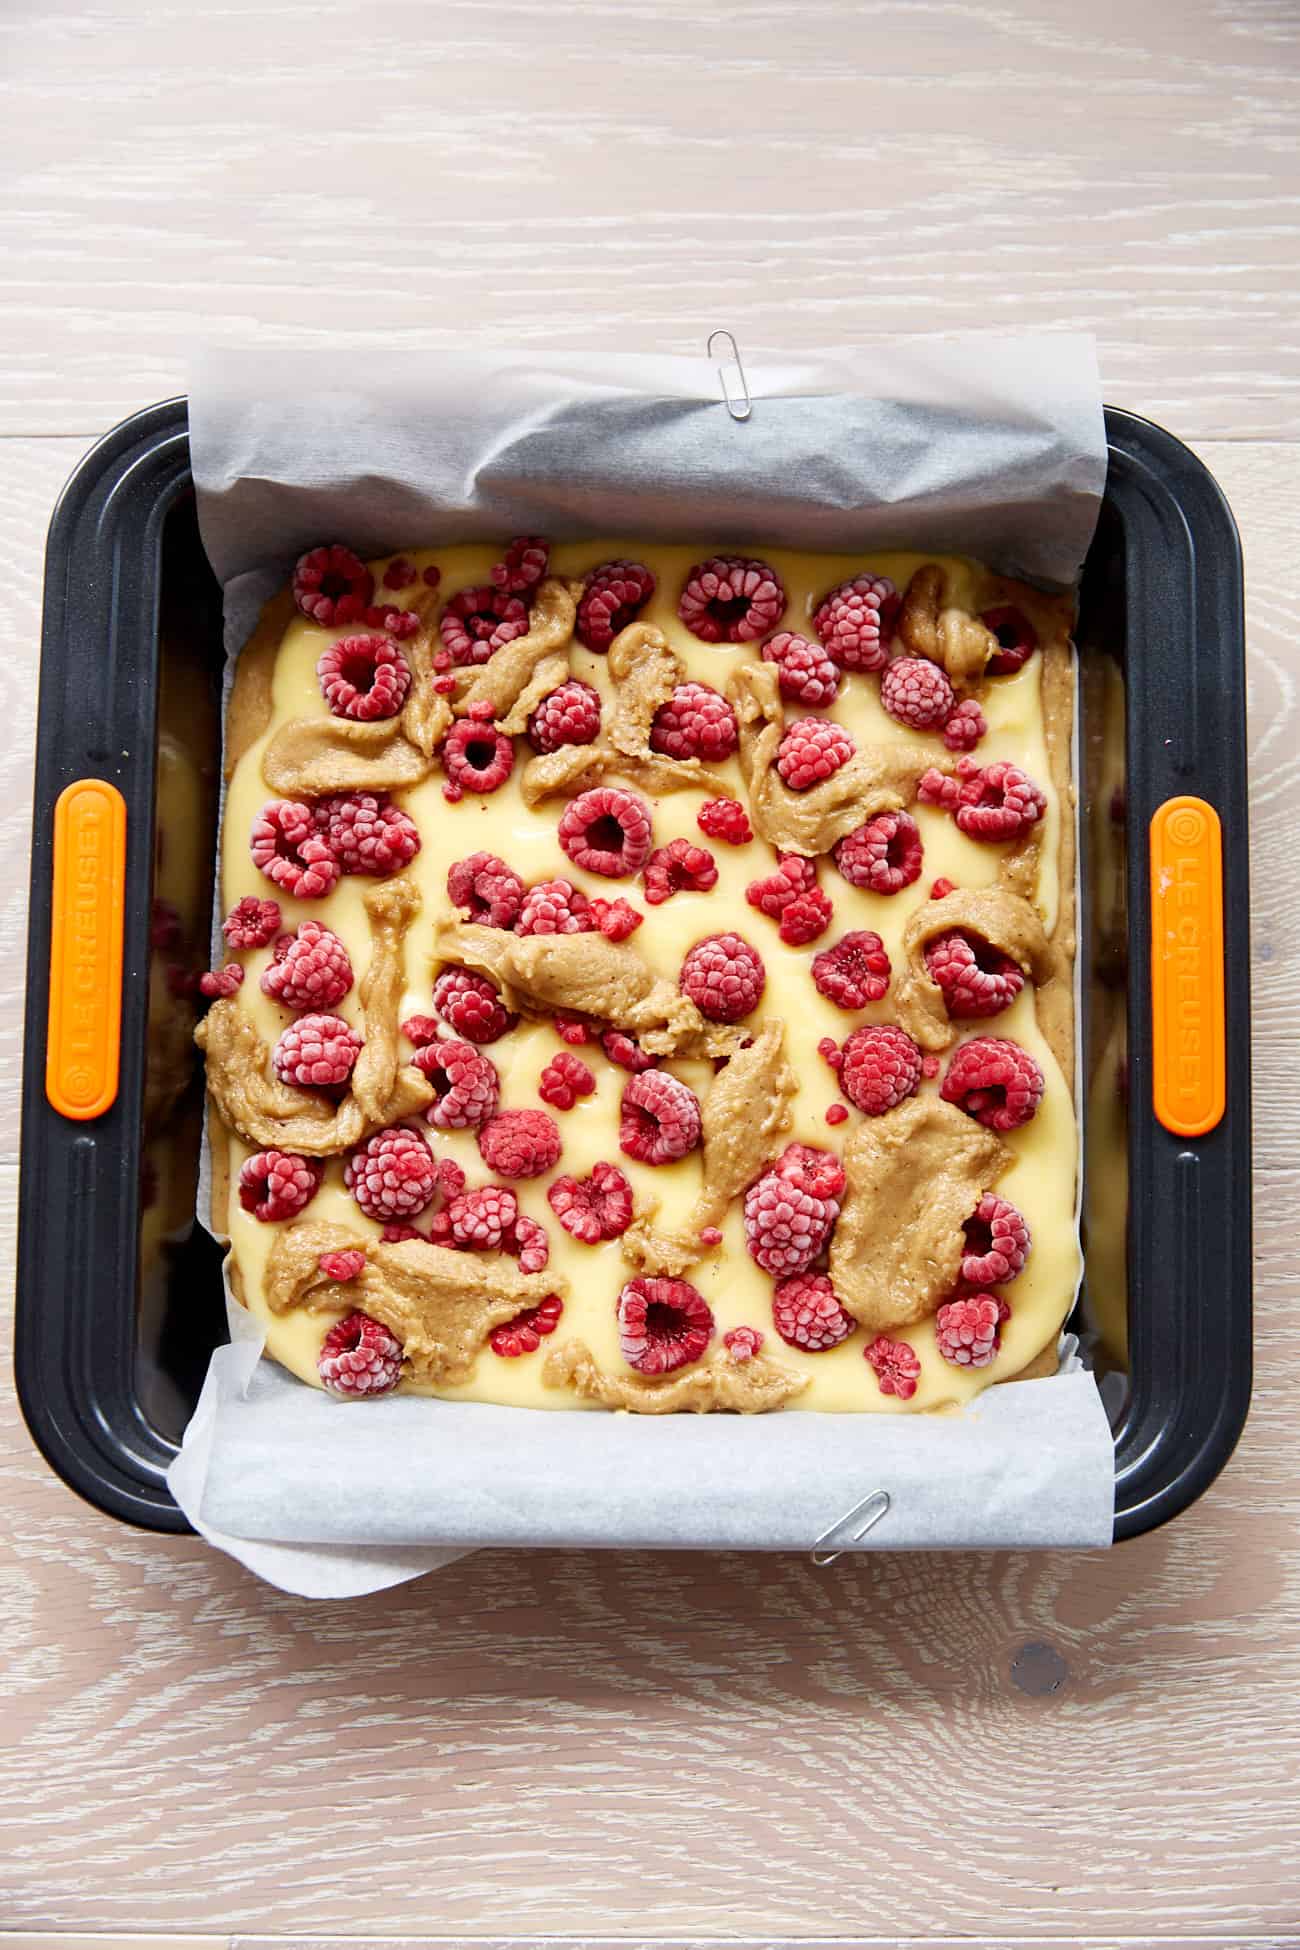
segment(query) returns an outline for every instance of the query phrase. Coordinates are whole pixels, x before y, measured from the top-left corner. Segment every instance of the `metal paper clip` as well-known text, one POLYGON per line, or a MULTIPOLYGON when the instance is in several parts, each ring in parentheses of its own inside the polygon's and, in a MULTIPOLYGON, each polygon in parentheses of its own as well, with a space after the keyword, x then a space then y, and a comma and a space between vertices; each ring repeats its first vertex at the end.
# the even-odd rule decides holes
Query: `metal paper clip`
POLYGON ((752 402, 747 379, 735 337, 729 330, 718 328, 710 334, 706 344, 706 356, 713 358, 715 341, 722 340, 729 348, 741 389, 739 396, 733 393, 722 365, 717 366, 717 376, 724 401, 731 416, 738 421, 746 420, 752 412, 752 402))
POLYGON ((851 1546, 860 1542, 887 1514, 891 1506, 891 1498, 887 1492, 879 1490, 871 1493, 828 1529, 817 1539, 810 1554, 813 1565, 822 1569, 832 1564, 851 1546), (838 1539, 835 1549, 826 1551, 823 1547, 838 1539), (853 1529, 847 1529, 859 1519, 864 1519, 853 1529))

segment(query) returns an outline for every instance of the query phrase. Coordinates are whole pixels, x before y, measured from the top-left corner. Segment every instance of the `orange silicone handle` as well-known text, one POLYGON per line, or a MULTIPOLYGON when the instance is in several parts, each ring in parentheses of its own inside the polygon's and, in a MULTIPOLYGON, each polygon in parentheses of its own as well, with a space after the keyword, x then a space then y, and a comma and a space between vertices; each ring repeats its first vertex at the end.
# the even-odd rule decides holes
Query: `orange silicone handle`
POLYGON ((1154 814, 1150 829, 1152 953, 1153 1103, 1157 1117, 1174 1135, 1203 1135, 1221 1120, 1226 1100, 1222 830, 1215 809, 1197 797, 1183 796, 1166 801, 1154 814))
POLYGON ((57 1112, 80 1121, 97 1117, 115 1101, 119 1079, 125 876, 126 807, 120 791, 104 780, 84 779, 67 786, 55 804, 54 822, 53 900, 45 1094, 57 1112))

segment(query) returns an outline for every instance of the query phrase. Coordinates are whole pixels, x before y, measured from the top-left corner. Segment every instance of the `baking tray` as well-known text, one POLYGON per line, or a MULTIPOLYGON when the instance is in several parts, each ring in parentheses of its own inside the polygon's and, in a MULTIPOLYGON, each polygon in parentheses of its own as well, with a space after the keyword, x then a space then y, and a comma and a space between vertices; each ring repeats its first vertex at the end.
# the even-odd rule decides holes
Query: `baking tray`
MULTIPOLYGON (((18 1395, 32 1435, 54 1469, 89 1502, 123 1521, 170 1533, 189 1529, 164 1483, 214 1347, 225 1335, 219 1248, 192 1220, 202 1089, 198 1068, 166 1119, 143 1120, 148 1047, 175 999, 158 964, 179 951, 153 912, 160 715, 173 765, 179 739, 194 777, 188 835, 208 874, 215 856, 222 650, 220 595, 199 542, 183 399, 141 411, 105 436, 80 463, 54 510, 47 547, 31 881, 15 1347, 18 1395), (56 803, 80 780, 106 780, 125 801, 125 855, 121 893, 120 1071, 112 1101, 96 1116, 60 1114, 47 1096, 56 803), (175 1223, 159 1224, 157 1175, 164 1165, 175 1223)), ((1091 1336, 1113 1411, 1116 1539, 1131 1537, 1174 1517, 1205 1490, 1229 1458, 1245 1420, 1251 1388, 1251 1205, 1248 895, 1244 644, 1240 548, 1232 516, 1213 478, 1185 446, 1151 422, 1108 408, 1109 479, 1079 599, 1082 1005, 1085 1277, 1073 1325, 1091 1336), (1154 1030, 1150 826, 1159 807, 1190 794, 1201 807, 1183 819, 1222 822, 1223 937, 1203 933, 1154 1030), (1215 1033, 1221 985, 1223 1111, 1196 1137, 1166 1129, 1152 1108, 1162 1051, 1197 1050, 1215 1033)), ((104 985, 111 1009, 119 1001, 116 963, 104 985)), ((1154 973, 1170 967, 1162 939, 1154 973)))

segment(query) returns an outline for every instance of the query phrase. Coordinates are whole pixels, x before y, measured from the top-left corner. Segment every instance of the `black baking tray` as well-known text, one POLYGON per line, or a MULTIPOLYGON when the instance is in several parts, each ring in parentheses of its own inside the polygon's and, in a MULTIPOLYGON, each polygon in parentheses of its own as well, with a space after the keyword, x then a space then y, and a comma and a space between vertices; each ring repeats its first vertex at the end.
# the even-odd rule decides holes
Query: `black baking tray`
MULTIPOLYGON (((15 1347, 18 1395, 32 1435, 54 1469, 93 1505, 127 1522, 169 1533, 189 1528, 164 1483, 213 1349, 225 1336, 219 1250, 191 1219, 202 1084, 197 1072, 163 1126, 146 1131, 142 1114, 151 1011, 164 1006, 151 942, 160 696, 207 799, 196 857, 215 859, 222 650, 221 598, 199 540, 183 399, 141 411, 105 436, 79 465, 54 510, 47 547, 31 881, 15 1347), (70 1122, 50 1107, 43 1085, 50 983, 52 812, 61 789, 86 776, 112 781, 127 801, 127 841, 120 1089, 110 1108, 92 1122, 70 1122), (160 1155, 180 1196, 172 1226, 142 1230, 160 1155)), ((1107 1264, 1107 1295, 1092 1296, 1087 1269, 1075 1326, 1094 1329, 1098 1367, 1111 1370, 1116 1539, 1129 1538, 1174 1517, 1205 1490, 1229 1458, 1245 1420, 1251 1389, 1251 1204, 1248 889, 1244 642, 1240 546, 1231 513, 1208 470, 1171 434, 1122 410, 1106 409, 1109 478, 1080 598, 1082 1105, 1099 1074, 1107 1171, 1090 1167, 1089 1118, 1085 1119, 1085 1267, 1107 1264), (1193 1140, 1172 1136, 1153 1116, 1147 835, 1150 816, 1167 798, 1191 792, 1210 802, 1223 822, 1227 1107, 1216 1128, 1193 1140), (1114 1293, 1126 1285, 1126 1317, 1114 1321, 1114 1293)))

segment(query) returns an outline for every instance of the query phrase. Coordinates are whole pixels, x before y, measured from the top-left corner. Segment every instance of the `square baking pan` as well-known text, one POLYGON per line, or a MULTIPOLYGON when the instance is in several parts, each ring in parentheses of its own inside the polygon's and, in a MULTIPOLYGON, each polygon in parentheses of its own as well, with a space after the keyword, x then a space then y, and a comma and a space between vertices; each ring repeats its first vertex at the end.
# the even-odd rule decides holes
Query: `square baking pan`
MULTIPOLYGON (((217 830, 223 660, 221 598, 199 540, 183 399, 139 412, 103 438, 78 466, 54 511, 47 547, 31 879, 15 1347, 18 1396, 34 1439, 63 1480, 103 1511, 149 1529, 188 1529, 164 1482, 225 1322, 220 1250, 194 1218, 203 1096, 185 970, 206 965, 217 830), (157 896, 188 860, 189 918, 157 896)), ((1107 408, 1109 479, 1080 591, 1080 891, 1084 1280, 1072 1325, 1087 1337, 1111 1407, 1115 1452, 1115 1538, 1131 1537, 1174 1517, 1207 1488, 1229 1457, 1245 1420, 1251 1388, 1251 1203, 1247 792, 1241 557, 1233 518, 1212 477, 1184 445, 1150 422, 1107 408)))

